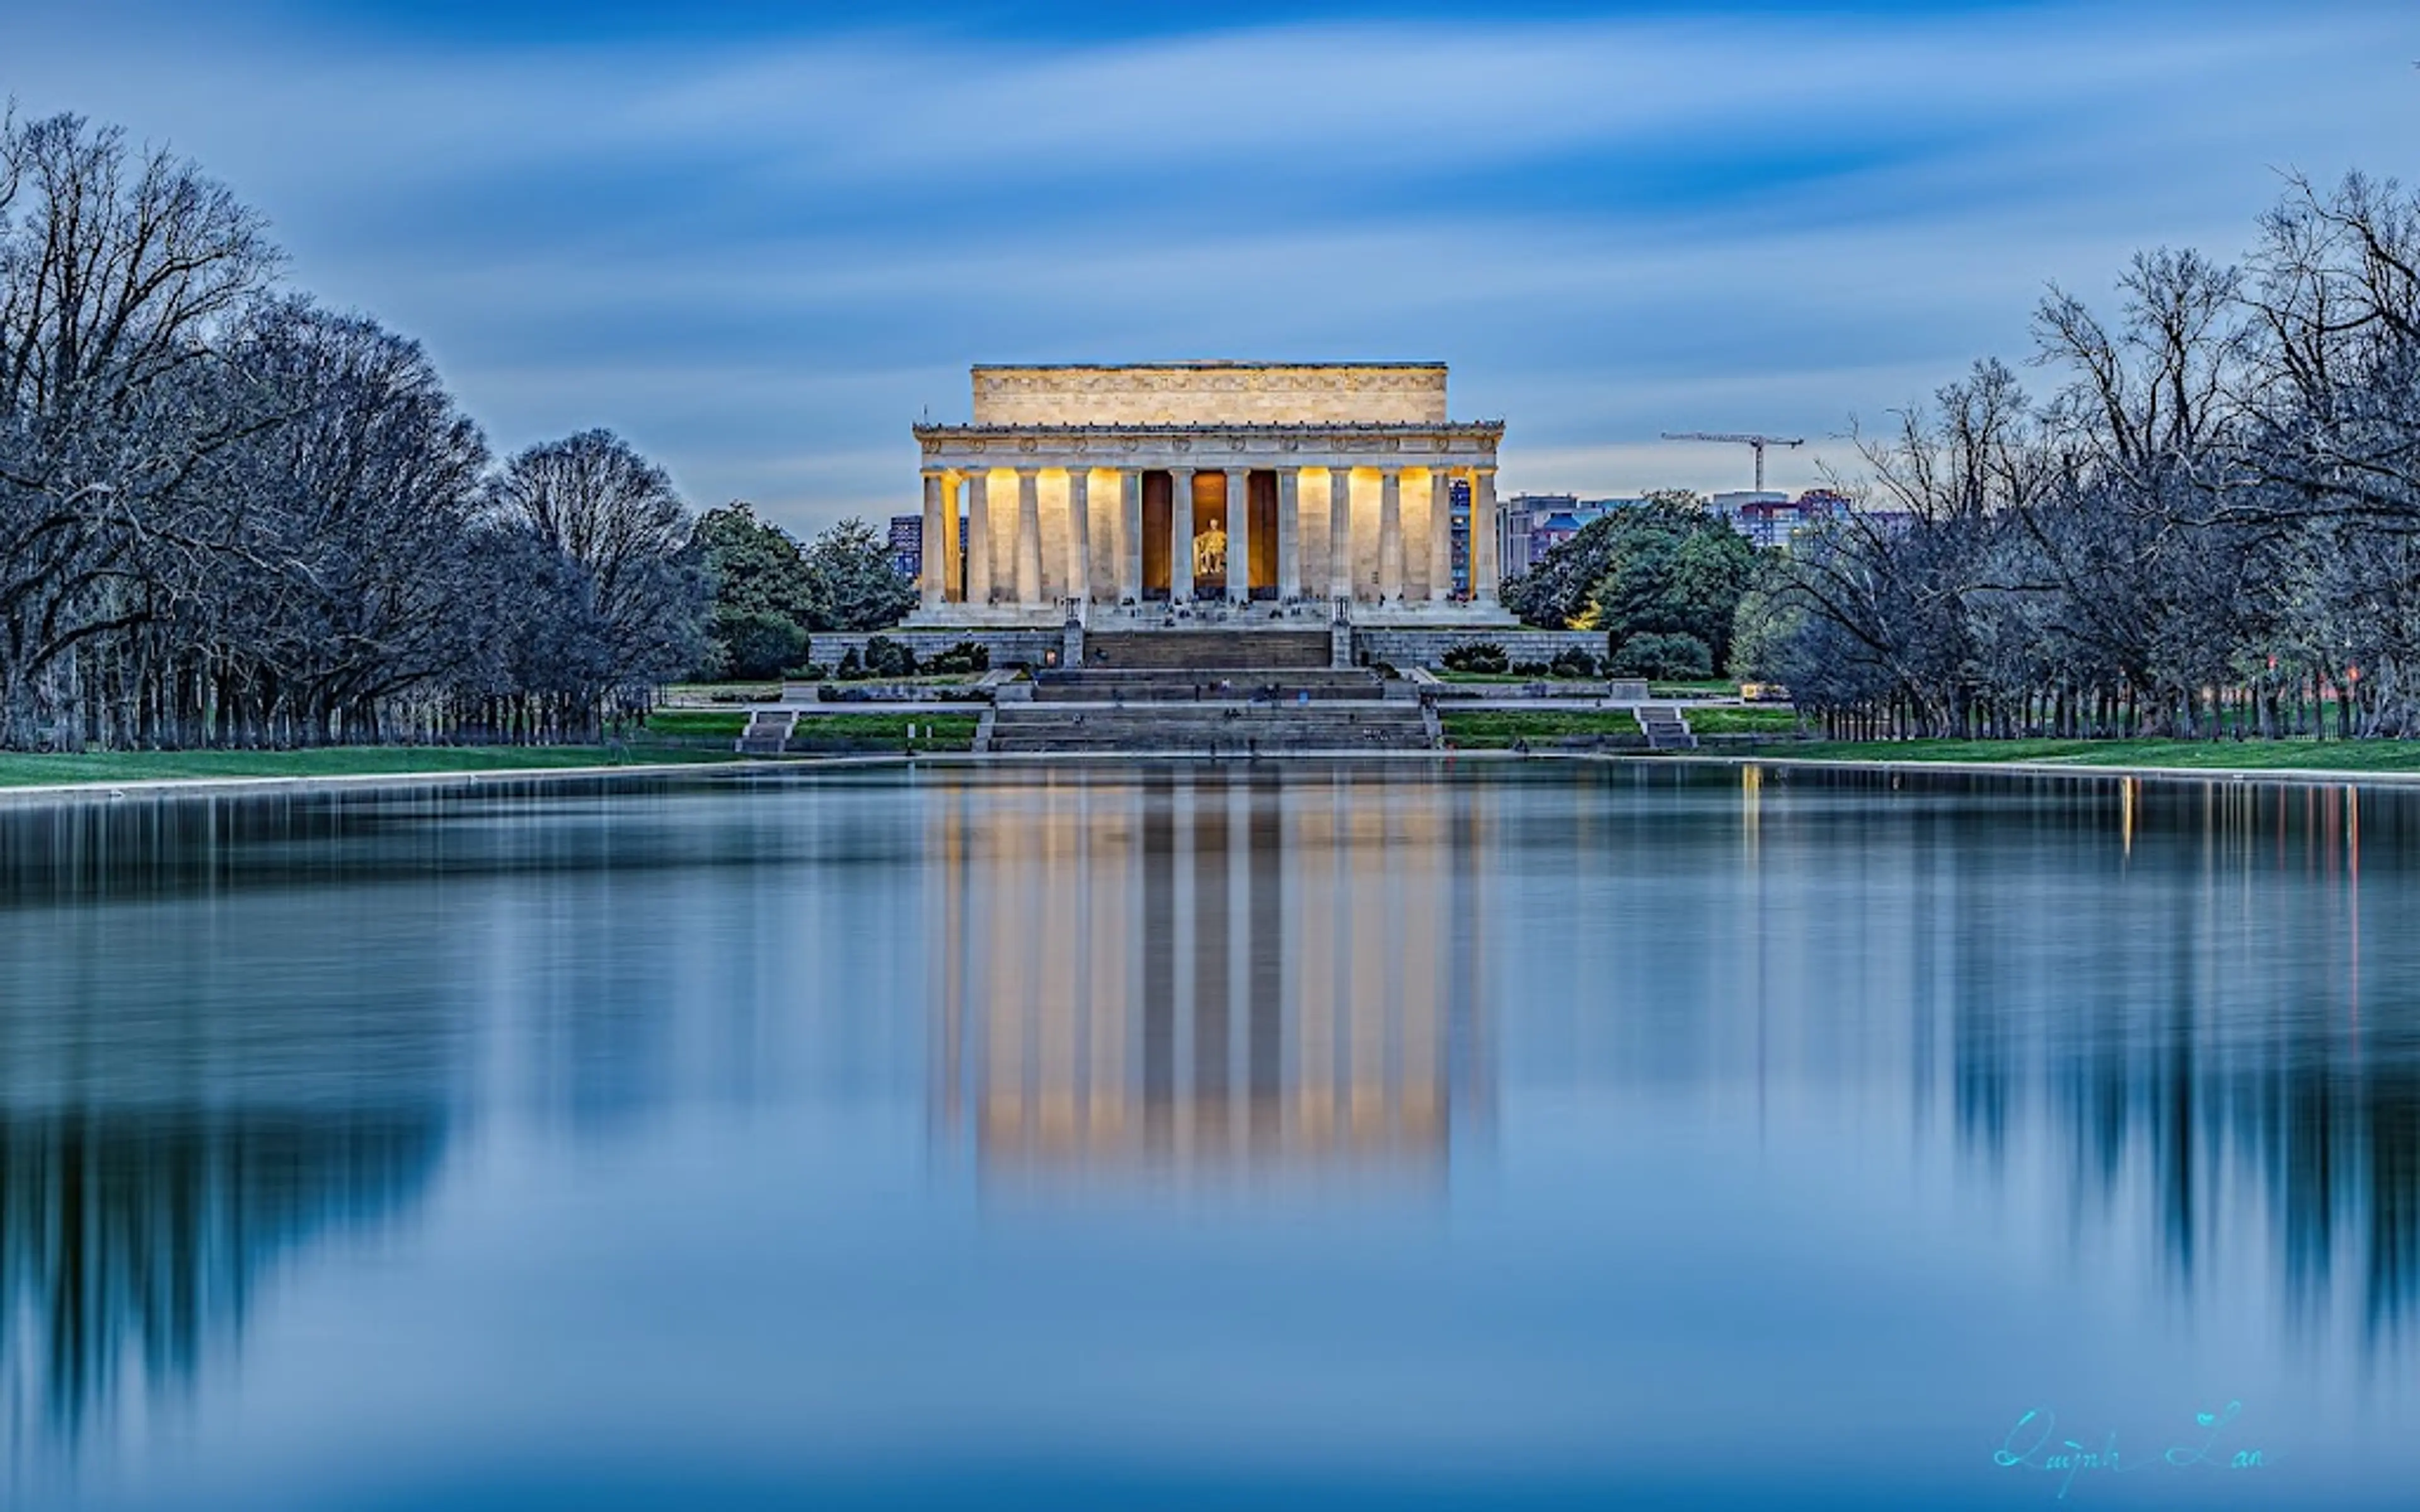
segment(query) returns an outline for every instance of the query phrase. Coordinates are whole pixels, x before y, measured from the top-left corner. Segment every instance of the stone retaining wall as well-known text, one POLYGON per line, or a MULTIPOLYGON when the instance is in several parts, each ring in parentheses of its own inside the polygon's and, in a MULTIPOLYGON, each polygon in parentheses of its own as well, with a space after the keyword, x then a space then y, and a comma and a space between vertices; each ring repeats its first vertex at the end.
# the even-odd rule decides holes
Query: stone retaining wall
MULTIPOLYGON (((1431 627, 1356 627, 1352 631, 1356 659, 1388 663, 1400 669, 1438 667, 1445 653, 1459 644, 1485 642, 1502 646, 1512 662, 1548 662, 1564 650, 1577 648, 1602 659, 1608 652, 1607 635, 1601 631, 1431 627)), ((908 646, 921 661, 965 640, 987 647, 992 668, 1057 665, 1048 658, 1063 650, 1063 631, 1056 628, 918 629, 862 633, 818 633, 812 637, 807 660, 830 669, 835 667, 849 649, 861 655, 873 633, 908 646)))
POLYGON ((1385 662, 1401 669, 1440 667, 1443 656, 1453 647, 1468 643, 1492 643, 1503 647, 1512 662, 1550 662, 1559 653, 1575 648, 1601 659, 1607 656, 1608 639, 1604 631, 1552 631, 1525 628, 1516 629, 1387 628, 1356 628, 1356 654, 1373 662, 1385 662))

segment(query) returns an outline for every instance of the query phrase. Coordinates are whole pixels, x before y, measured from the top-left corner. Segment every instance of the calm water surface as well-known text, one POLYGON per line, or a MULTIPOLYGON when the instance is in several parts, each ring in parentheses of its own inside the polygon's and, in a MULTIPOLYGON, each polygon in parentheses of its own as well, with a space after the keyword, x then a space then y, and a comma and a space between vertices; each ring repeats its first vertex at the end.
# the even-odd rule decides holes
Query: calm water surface
POLYGON ((0 814, 0 1502, 25 1506, 1798 1505, 2412 1506, 2420 1491, 2420 795, 2371 789, 1537 765, 923 771, 95 803, 0 814))

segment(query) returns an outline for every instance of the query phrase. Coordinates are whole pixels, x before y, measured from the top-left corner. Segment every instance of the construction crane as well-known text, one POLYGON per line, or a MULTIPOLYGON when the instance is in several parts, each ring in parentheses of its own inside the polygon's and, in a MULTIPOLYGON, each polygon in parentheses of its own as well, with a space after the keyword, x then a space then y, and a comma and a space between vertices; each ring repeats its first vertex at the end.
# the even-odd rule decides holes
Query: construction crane
POLYGON ((1691 440, 1746 444, 1753 450, 1755 490, 1762 492, 1765 485, 1765 448, 1770 445, 1794 448, 1804 444, 1804 439, 1790 439, 1756 434, 1691 432, 1687 433, 1662 433, 1662 439, 1669 440, 1691 440))

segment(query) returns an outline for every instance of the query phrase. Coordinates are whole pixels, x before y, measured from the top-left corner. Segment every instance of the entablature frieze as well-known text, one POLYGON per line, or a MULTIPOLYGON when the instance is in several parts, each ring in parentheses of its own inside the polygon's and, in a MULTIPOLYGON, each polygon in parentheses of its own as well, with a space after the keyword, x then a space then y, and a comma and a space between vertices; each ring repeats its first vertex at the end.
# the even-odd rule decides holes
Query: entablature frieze
POLYGON ((1492 468, 1505 428, 1502 421, 1442 424, 1389 424, 1131 426, 918 425, 913 428, 928 468, 1038 467, 1158 470, 1172 467, 1213 468, 1234 465, 1275 467, 1383 466, 1389 458, 1413 468, 1437 458, 1466 467, 1492 468))

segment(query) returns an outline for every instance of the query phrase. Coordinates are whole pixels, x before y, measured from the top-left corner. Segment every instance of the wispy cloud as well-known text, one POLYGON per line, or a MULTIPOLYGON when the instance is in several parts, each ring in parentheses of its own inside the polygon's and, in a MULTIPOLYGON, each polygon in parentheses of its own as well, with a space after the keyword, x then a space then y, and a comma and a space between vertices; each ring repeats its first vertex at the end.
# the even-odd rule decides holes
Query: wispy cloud
MULTIPOLYGON (((302 10, 149 13, 139 28, 62 15, 13 35, 1 83, 29 109, 79 108, 192 151, 274 217, 303 285, 423 336, 504 446, 589 422, 618 425, 663 456, 701 502, 746 494, 798 527, 912 501, 910 419, 962 408, 967 362, 1197 355, 1440 357, 1455 363, 1458 410, 1508 417, 1507 484, 1592 490, 1733 483, 1734 459, 1655 444, 1659 429, 1757 425, 1821 436, 1917 396, 1985 350, 2022 352, 2027 310, 2048 279, 2102 287, 2129 248, 2171 241, 2239 247, 2284 166, 2403 172, 2420 124, 2419 24, 2400 7, 2061 6, 1699 19, 1352 19, 1124 35, 1061 17, 1045 37, 931 20, 915 30, 693 32, 671 39, 512 29, 504 40, 394 25, 374 34, 302 10)), ((1803 453, 1776 464, 1784 484, 1815 476, 1803 453)))

